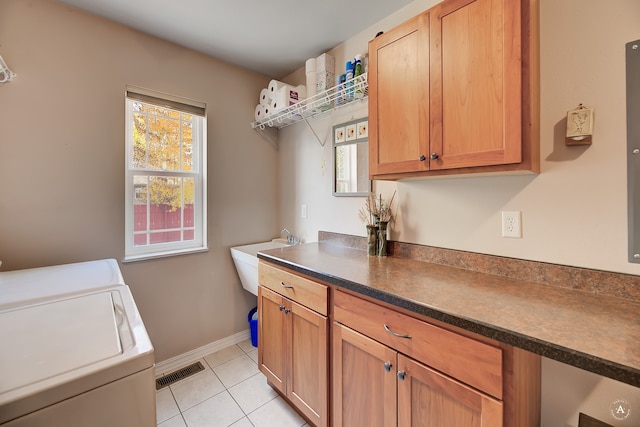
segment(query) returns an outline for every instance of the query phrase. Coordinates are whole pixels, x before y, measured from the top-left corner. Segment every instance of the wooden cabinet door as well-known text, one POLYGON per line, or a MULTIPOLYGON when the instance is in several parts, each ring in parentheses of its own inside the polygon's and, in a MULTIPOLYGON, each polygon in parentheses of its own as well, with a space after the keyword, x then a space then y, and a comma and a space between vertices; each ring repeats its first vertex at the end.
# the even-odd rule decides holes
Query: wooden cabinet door
POLYGON ((287 389, 287 397, 318 427, 327 427, 328 415, 327 409, 328 391, 328 318, 292 301, 287 301, 289 308, 285 309, 290 346, 288 364, 287 389))
POLYGON ((438 5, 431 10, 431 148, 439 157, 430 163, 430 170, 519 163, 522 159, 522 103, 521 0, 449 0, 438 5))
POLYGON ((286 332, 285 317, 283 312, 284 308, 284 300, 282 296, 260 285, 258 291, 258 364, 260 371, 266 376, 268 381, 284 395, 286 392, 286 366, 288 346, 286 336, 286 332))
POLYGON ((397 384, 395 370, 397 352, 353 330, 335 322, 332 329, 333 351, 333 394, 332 399, 333 427, 343 427, 364 426, 371 427, 391 427, 396 425, 397 417, 397 384), (386 370, 385 363, 389 364, 386 370))
POLYGON ((370 176, 416 171, 428 170, 429 166, 429 21, 428 14, 422 14, 375 38, 369 44, 369 157, 370 176))
POLYGON ((502 403, 433 370, 399 353, 398 358, 398 369, 400 373, 398 381, 398 427, 436 426, 441 427, 502 427, 503 413, 503 407, 502 403))

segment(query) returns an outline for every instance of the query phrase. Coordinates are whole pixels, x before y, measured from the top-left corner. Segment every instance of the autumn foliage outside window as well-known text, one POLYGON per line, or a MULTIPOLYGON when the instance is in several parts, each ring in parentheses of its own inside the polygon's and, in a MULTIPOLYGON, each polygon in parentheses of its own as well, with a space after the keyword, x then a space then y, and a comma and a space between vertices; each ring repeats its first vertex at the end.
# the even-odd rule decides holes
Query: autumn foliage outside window
POLYGON ((128 92, 127 103, 127 169, 126 258, 157 256, 206 248, 204 216, 204 154, 205 150, 204 135, 204 116, 183 109, 184 104, 148 97, 139 97, 145 100, 151 99, 154 103, 145 102, 128 92))

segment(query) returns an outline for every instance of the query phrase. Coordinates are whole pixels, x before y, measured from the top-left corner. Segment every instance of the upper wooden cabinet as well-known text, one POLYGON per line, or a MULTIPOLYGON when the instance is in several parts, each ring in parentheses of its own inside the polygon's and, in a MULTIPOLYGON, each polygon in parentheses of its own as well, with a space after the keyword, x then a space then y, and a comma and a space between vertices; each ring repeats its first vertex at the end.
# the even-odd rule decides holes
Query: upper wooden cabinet
POLYGON ((490 172, 539 171, 538 29, 537 0, 447 0, 369 42, 369 118, 370 174, 373 179, 399 179, 420 176, 490 172))
POLYGON ((369 124, 370 176, 375 177, 379 175, 428 170, 429 162, 419 158, 429 155, 429 13, 418 16, 374 39, 369 45, 369 124))

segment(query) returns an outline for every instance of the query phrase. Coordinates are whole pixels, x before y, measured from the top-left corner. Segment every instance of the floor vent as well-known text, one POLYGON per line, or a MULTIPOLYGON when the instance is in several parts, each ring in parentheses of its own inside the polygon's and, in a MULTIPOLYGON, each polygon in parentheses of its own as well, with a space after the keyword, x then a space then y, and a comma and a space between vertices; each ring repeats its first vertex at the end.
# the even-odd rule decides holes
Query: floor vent
POLYGON ((180 380, 188 377, 192 375, 205 369, 201 362, 197 362, 190 365, 156 379, 156 390, 159 390, 176 382, 180 380))

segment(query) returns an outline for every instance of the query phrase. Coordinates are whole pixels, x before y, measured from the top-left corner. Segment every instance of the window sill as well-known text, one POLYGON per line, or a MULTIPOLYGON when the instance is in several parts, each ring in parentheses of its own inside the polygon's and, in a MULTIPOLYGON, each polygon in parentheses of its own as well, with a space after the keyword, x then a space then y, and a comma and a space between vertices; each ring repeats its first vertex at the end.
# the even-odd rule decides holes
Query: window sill
POLYGON ((123 263, 127 263, 141 261, 156 259, 189 254, 205 252, 208 252, 208 247, 202 247, 198 248, 195 248, 157 252, 137 255, 125 256, 122 260, 123 263))

